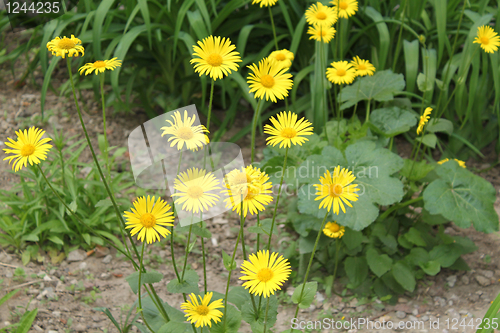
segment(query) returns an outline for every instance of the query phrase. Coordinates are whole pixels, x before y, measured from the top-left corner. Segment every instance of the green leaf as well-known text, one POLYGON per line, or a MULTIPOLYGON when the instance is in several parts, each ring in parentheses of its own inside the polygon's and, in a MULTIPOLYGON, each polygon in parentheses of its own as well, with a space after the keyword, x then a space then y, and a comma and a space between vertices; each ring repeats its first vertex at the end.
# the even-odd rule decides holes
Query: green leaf
POLYGON ((439 263, 431 260, 425 263, 420 263, 419 265, 426 274, 433 276, 440 272, 441 267, 439 263))
POLYGON ((102 312, 107 315, 107 316, 112 322, 119 331, 121 331, 121 329, 118 323, 111 313, 108 308, 104 307, 94 307, 93 310, 102 312))
POLYGON ((156 332, 159 333, 185 333, 192 332, 192 330, 191 326, 187 323, 171 321, 160 327, 160 329, 156 332))
MULTIPOLYGON (((166 320, 159 312, 158 308, 148 295, 142 299, 142 309, 145 319, 151 327, 153 332, 158 332, 163 325, 167 324, 166 320)), ((169 317, 171 322, 179 322, 181 323, 185 321, 184 313, 172 307, 166 302, 164 302, 160 299, 163 304, 163 307, 166 311, 169 317)))
POLYGON ((458 226, 462 228, 468 228, 472 222, 476 230, 483 232, 490 233, 498 230, 499 218, 494 208, 494 203, 496 199, 496 192, 491 183, 461 167, 454 161, 450 161, 436 167, 435 171, 440 178, 433 181, 429 185, 423 192, 424 204, 425 209, 431 214, 440 214, 444 217, 452 221, 458 226))
POLYGON ((101 207, 109 207, 113 205, 112 201, 108 198, 106 199, 104 199, 97 202, 95 206, 96 208, 101 207))
POLYGON ((30 329, 34 320, 35 320, 36 316, 38 312, 38 308, 33 309, 35 310, 25 312, 20 321, 16 333, 27 333, 30 329))
MULTIPOLYGON (((266 307, 267 299, 264 298, 261 307, 257 314, 255 311, 252 303, 250 300, 243 306, 244 310, 242 313, 242 319, 249 324, 252 328, 252 332, 263 332, 264 321, 266 314, 266 307)), ((271 295, 269 301, 269 307, 267 321, 267 328, 270 328, 276 323, 278 311, 278 304, 276 295, 271 295)), ((258 300, 258 298, 255 299, 258 300)))
POLYGON ((394 94, 398 93, 404 90, 405 86, 404 76, 401 74, 395 74, 390 70, 385 70, 376 73, 372 76, 366 76, 357 80, 354 84, 345 87, 340 95, 341 101, 344 102, 340 108, 343 109, 350 107, 363 100, 374 100, 380 102, 390 101, 394 99, 394 94))
POLYGON ((392 276, 393 274, 395 280, 405 289, 411 292, 415 289, 416 283, 415 277, 411 271, 406 265, 401 262, 397 262, 392 268, 392 276))
POLYGON ((392 260, 387 254, 379 255, 378 251, 373 248, 369 248, 366 253, 366 258, 369 266, 372 271, 379 277, 380 277, 390 270, 392 266, 392 260))
POLYGON ((18 292, 19 292, 20 289, 15 289, 17 290, 14 290, 3 296, 0 300, 0 306, 12 297, 18 292))
POLYGON ((362 232, 353 230, 349 228, 345 230, 345 234, 344 235, 341 239, 346 246, 349 250, 352 250, 361 245, 363 241, 367 240, 367 239, 363 234, 362 232))
POLYGON ((344 262, 344 268, 351 284, 353 289, 357 287, 367 278, 368 273, 368 269, 367 262, 365 257, 347 257, 344 262))
POLYGON ((426 128, 426 131, 433 133, 440 132, 446 133, 450 135, 453 133, 454 128, 453 123, 449 120, 443 118, 439 118, 439 119, 434 118, 429 121, 426 128))
POLYGON ((48 237, 49 240, 56 244, 63 245, 64 245, 64 243, 59 237, 55 235, 52 235, 48 237))
POLYGON ((236 287, 232 287, 228 294, 228 302, 230 302, 237 306, 238 310, 243 310, 243 305, 248 301, 250 301, 250 296, 249 291, 245 287, 239 286, 234 286, 236 287))
POLYGON ((231 271, 235 269, 236 269, 237 265, 236 266, 236 261, 234 260, 231 266, 232 257, 227 254, 224 250, 222 250, 223 258, 223 263, 226 269, 226 270, 231 271))
POLYGON ((312 282, 307 282, 304 287, 304 284, 300 284, 300 285, 296 287, 292 296, 292 300, 295 304, 299 304, 299 308, 309 308, 313 301, 317 291, 317 282, 316 281, 312 282), (302 292, 302 297, 300 296, 302 292), (303 293, 302 291, 303 288, 303 293))
POLYGON ((425 249, 418 247, 411 249, 410 254, 408 254, 405 258, 406 261, 412 265, 417 266, 421 264, 421 263, 425 263, 429 261, 429 254, 425 249))
POLYGON ((28 263, 29 263, 31 258, 31 254, 29 250, 28 252, 27 250, 22 253, 22 262, 25 267, 28 263))
MULTIPOLYGON (((160 273, 155 271, 148 271, 150 272, 142 273, 141 276, 141 285, 159 282, 162 280, 163 276, 164 275, 160 273)), ((130 287, 135 294, 137 294, 138 290, 139 278, 139 272, 135 272, 130 275, 125 278, 125 279, 129 284, 130 287)))
POLYGON ((400 174, 410 180, 416 181, 421 179, 427 176, 427 174, 435 168, 436 165, 428 164, 426 160, 422 160, 417 162, 413 162, 413 160, 409 159, 404 159, 404 167, 400 170, 400 174))
POLYGON ((413 112, 394 106, 395 107, 377 109, 373 111, 370 115, 370 122, 378 128, 384 135, 388 137, 392 137, 408 131, 417 124, 417 117, 413 112))
POLYGON ((241 312, 231 305, 227 305, 226 322, 226 327, 223 326, 224 320, 222 317, 221 321, 215 324, 212 324, 210 331, 212 333, 238 333, 241 324, 242 316, 241 312))
POLYGON ((422 92, 430 91, 434 89, 433 88, 434 83, 428 82, 424 73, 419 73, 417 77, 417 83, 418 89, 422 92))
POLYGON ((421 142, 425 145, 429 147, 434 149, 436 146, 437 142, 437 138, 435 134, 429 133, 431 134, 426 134, 422 137, 417 137, 416 140, 417 141, 421 142))
POLYGON ((196 272, 192 270, 186 270, 183 281, 179 283, 176 277, 167 284, 167 290, 172 293, 198 293, 199 291, 198 284, 199 278, 196 272))
POLYGON ((424 240, 421 236, 420 231, 413 227, 412 226, 406 234, 404 234, 404 235, 407 240, 411 243, 415 244, 415 245, 423 247, 427 246, 426 242, 424 240))

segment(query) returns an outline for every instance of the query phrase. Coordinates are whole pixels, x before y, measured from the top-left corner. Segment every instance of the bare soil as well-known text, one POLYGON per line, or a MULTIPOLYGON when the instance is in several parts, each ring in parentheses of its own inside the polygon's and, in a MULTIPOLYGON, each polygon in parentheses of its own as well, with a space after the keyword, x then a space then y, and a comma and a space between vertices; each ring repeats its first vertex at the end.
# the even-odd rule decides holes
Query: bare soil
MULTIPOLYGON (((115 317, 124 319, 127 309, 136 299, 124 278, 133 272, 132 265, 111 251, 111 258, 99 253, 87 255, 81 250, 81 261, 65 261, 55 266, 51 265, 48 256, 42 264, 32 262, 23 267, 19 255, 0 250, 0 297, 17 288, 22 289, 16 296, 0 307, 0 328, 17 321, 26 309, 40 308, 30 332, 117 332, 115 328, 104 314, 93 309, 95 307, 108 307, 115 317), (14 276, 15 267, 25 268, 25 276, 14 276), (94 298, 91 291, 97 291, 94 298)), ((475 332, 471 326, 465 326, 482 317, 500 290, 500 233, 484 235, 471 228, 461 229, 450 224, 446 230, 449 234, 467 236, 479 246, 477 251, 463 257, 472 269, 468 272, 442 270, 438 275, 420 280, 414 293, 401 296, 396 305, 389 305, 378 301, 362 304, 351 297, 325 297, 323 291, 318 292, 315 303, 309 309, 301 310, 298 317, 307 327, 307 322, 332 318, 333 320, 366 318, 373 321, 375 327, 360 327, 337 330, 353 332, 475 332), (404 329, 383 329, 382 322, 390 323, 407 325, 404 329)), ((46 122, 40 122, 40 90, 29 83, 19 88, 15 86, 25 67, 18 62, 14 76, 6 66, 0 67, 0 148, 5 148, 3 142, 8 137, 15 137, 14 131, 28 125, 36 125, 52 133, 52 127, 63 129, 65 134, 83 136, 72 99, 49 92, 46 104, 46 122)), ((233 250, 238 224, 236 214, 226 214, 207 223, 214 238, 207 242, 208 254, 207 259, 209 289, 223 293, 227 277, 222 261, 222 250, 230 254, 233 250)), ((168 293, 166 283, 175 277, 172 267, 170 248, 167 240, 148 248, 148 266, 164 274, 165 279, 156 285, 162 299, 178 309, 182 301, 181 296, 168 293)), ((127 146, 128 133, 148 119, 139 111, 131 115, 115 114, 108 109, 108 137, 111 145, 127 146)), ((84 120, 94 141, 102 131, 100 108, 91 91, 83 91, 84 120)), ((290 327, 295 307, 288 302, 294 287, 285 285, 275 331, 280 332, 290 327)), ((4 161, 0 166, 0 189, 7 190, 18 181, 18 176, 9 172, 10 166, 4 161)), ((490 146, 484 153, 488 157, 482 161, 467 161, 467 166, 473 170, 484 170, 497 160, 490 146)), ((500 190, 500 169, 496 167, 478 174, 493 183, 496 189, 500 190)), ((189 265, 202 276, 202 257, 198 250, 189 255, 189 265)), ((249 123, 250 119, 242 118, 224 137, 229 137, 249 123)), ((54 75, 53 84, 58 87, 65 79, 63 66, 54 75)), ((397 141, 397 149, 403 157, 409 155, 406 141, 397 141)), ((184 250, 182 244, 175 244, 176 259, 180 259, 184 250)), ((230 285, 241 285, 236 270, 230 285)), ((40 86, 43 80, 40 72, 35 72, 35 82, 40 86)), ((92 161, 88 148, 82 155, 81 160, 92 161)), ((241 147, 250 147, 247 136, 239 143, 241 147)), ((248 325, 243 324, 240 332, 250 332, 248 325)), ((333 331, 324 327, 309 332, 333 331)), ((242 261, 241 250, 237 255, 238 267, 242 261)), ((257 146, 264 147, 264 140, 260 138, 257 146)), ((248 158, 249 150, 245 148, 242 153, 248 158)), ((500 199, 495 206, 500 214, 500 199)), ((341 292, 343 286, 337 285, 336 292, 341 292)), ((251 217, 246 224, 253 225, 251 217)), ((4 158, 3 150, 0 159, 4 158)))

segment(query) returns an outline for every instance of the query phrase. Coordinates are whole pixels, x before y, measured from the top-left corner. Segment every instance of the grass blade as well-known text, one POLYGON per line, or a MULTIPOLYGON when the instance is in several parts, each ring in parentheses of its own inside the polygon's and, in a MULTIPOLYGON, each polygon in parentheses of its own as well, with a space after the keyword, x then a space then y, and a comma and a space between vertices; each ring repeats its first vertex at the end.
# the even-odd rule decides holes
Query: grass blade
POLYGON ((412 43, 405 40, 403 41, 404 51, 404 55, 406 71, 406 79, 407 91, 413 93, 415 89, 415 86, 418 73, 419 61, 419 41, 415 39, 412 43))

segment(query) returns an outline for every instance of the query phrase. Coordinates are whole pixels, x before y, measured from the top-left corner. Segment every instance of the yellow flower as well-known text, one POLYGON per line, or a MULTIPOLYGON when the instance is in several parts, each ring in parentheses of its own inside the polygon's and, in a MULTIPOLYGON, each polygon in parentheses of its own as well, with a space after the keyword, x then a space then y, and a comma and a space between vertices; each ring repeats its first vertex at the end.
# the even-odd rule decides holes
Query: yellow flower
POLYGON ((336 31, 334 27, 332 26, 328 27, 316 26, 309 26, 307 33, 310 35, 309 39, 313 39, 324 43, 328 43, 334 38, 336 31))
POLYGON ((425 125, 428 121, 430 119, 430 115, 433 110, 432 108, 428 107, 424 110, 424 111, 423 115, 420 118, 416 133, 418 135, 422 132, 425 125))
POLYGON ((185 110, 183 119, 182 119, 179 111, 174 112, 173 118, 173 122, 170 120, 166 120, 171 126, 162 127, 161 130, 163 130, 162 137, 168 134, 172 136, 168 138, 168 142, 172 141, 170 146, 173 147, 177 143, 177 149, 181 150, 185 144, 187 149, 195 151, 199 148, 203 148, 204 145, 209 143, 209 139, 207 135, 208 131, 204 125, 193 125, 196 119, 196 114, 189 118, 187 110, 185 110))
POLYGON ((339 225, 335 222, 327 222, 324 229, 323 228, 323 233, 327 236, 331 238, 340 238, 344 235, 345 231, 345 227, 339 225))
POLYGON ((9 164, 13 161, 12 169, 16 172, 24 167, 26 168, 28 161, 30 165, 37 164, 46 159, 46 155, 48 151, 52 146, 46 143, 52 140, 48 138, 41 139, 46 132, 33 126, 27 130, 20 130, 16 132, 17 138, 17 142, 10 138, 9 137, 5 145, 13 149, 4 148, 5 154, 13 154, 12 156, 8 156, 3 160, 9 160, 9 164))
POLYGON ((181 309, 183 309, 186 314, 187 320, 191 322, 191 324, 196 323, 195 328, 207 326, 211 327, 212 323, 212 319, 216 323, 220 321, 220 319, 224 314, 220 311, 216 309, 221 308, 225 308, 221 299, 216 300, 210 303, 213 293, 211 292, 207 292, 202 299, 202 297, 198 295, 199 299, 199 303, 194 293, 189 294, 190 301, 187 301, 181 304, 181 309))
POLYGON ((80 52, 83 57, 84 53, 84 48, 80 44, 82 43, 80 39, 74 37, 72 34, 70 39, 65 36, 63 38, 57 37, 46 44, 49 51, 55 56, 60 56, 64 59, 67 53, 69 57, 78 56, 80 52))
POLYGON ((278 0, 253 0, 252 4, 260 4, 261 9, 263 6, 267 7, 275 5, 278 0))
MULTIPOLYGON (((453 159, 463 168, 466 168, 465 162, 457 159, 453 159)), ((447 158, 443 159, 443 160, 436 162, 440 165, 441 165, 449 161, 449 159, 447 158)))
POLYGON ((307 22, 311 25, 315 25, 315 26, 319 25, 323 27, 329 27, 336 23, 338 19, 337 12, 332 7, 326 6, 319 2, 315 3, 317 4, 313 4, 306 10, 305 14, 307 22))
POLYGON ((291 270, 289 262, 281 256, 278 258, 279 253, 273 253, 269 256, 269 251, 265 250, 266 251, 259 251, 256 256, 254 253, 249 256, 249 261, 245 260, 241 266, 243 276, 239 279, 248 281, 242 284, 252 294, 260 296, 268 297, 277 290, 281 290, 281 286, 288 280, 291 270))
POLYGON ((496 32, 489 26, 482 26, 478 28, 478 32, 477 36, 473 42, 474 43, 478 43, 483 50, 488 53, 493 53, 498 50, 498 48, 500 45, 500 38, 496 32))
POLYGON ((358 9, 358 2, 355 0, 332 0, 331 3, 333 4, 334 8, 338 13, 338 16, 342 18, 347 18, 354 15, 358 9))
POLYGON ((341 166, 337 166, 331 174, 328 170, 320 179, 320 184, 315 184, 316 189, 317 191, 315 201, 322 200, 319 206, 320 209, 324 207, 327 208, 328 212, 333 208, 333 213, 339 215, 339 206, 345 214, 344 202, 347 206, 352 207, 351 203, 349 201, 358 201, 358 195, 354 192, 359 191, 358 184, 351 184, 356 178, 351 172, 344 168, 341 170, 341 166))
POLYGON ((331 65, 332 67, 327 68, 326 75, 328 80, 333 83, 340 85, 341 84, 351 84, 354 80, 356 76, 356 71, 352 64, 351 64, 346 61, 338 61, 336 62, 332 62, 331 65))
POLYGON ((281 49, 283 50, 273 51, 268 58, 276 60, 281 66, 287 68, 291 67, 292 63, 294 59, 294 54, 286 49, 281 49))
POLYGON ((104 73, 106 69, 107 70, 113 70, 117 67, 121 67, 121 60, 116 60, 117 58, 115 57, 110 60, 98 61, 97 61, 93 63, 88 63, 83 66, 79 69, 80 74, 81 76, 85 70, 85 75, 91 74, 94 70, 96 75, 100 73, 104 73))
POLYGON ((247 67, 252 71, 247 78, 247 81, 250 87, 250 93, 255 92, 255 98, 259 98, 273 101, 273 102, 277 103, 277 98, 281 100, 288 96, 288 91, 293 87, 293 82, 291 79, 292 75, 286 72, 288 69, 281 66, 274 61, 265 58, 259 62, 258 67, 254 64, 247 67))
POLYGON ((204 74, 208 75, 215 81, 217 78, 222 79, 226 75, 230 74, 232 70, 237 72, 238 66, 237 62, 242 62, 239 52, 234 51, 236 46, 232 45, 230 39, 222 38, 218 36, 210 36, 198 42, 198 46, 194 45, 193 48, 194 51, 193 56, 200 57, 189 60, 191 64, 196 63, 194 66, 195 72, 199 72, 200 76, 204 74))
POLYGON ((183 204, 181 209, 196 213, 206 211, 218 201, 219 196, 209 192, 218 189, 220 189, 218 181, 212 173, 200 168, 195 168, 188 169, 187 172, 181 172, 175 180, 174 183, 174 188, 177 192, 171 195, 174 196, 180 197, 174 201, 177 204, 183 204))
POLYGON ((261 211, 265 210, 265 205, 268 205, 273 199, 272 194, 272 185, 267 174, 260 171, 260 169, 250 165, 240 170, 235 169, 228 173, 225 178, 224 181, 226 189, 221 192, 227 195, 226 201, 226 207, 230 207, 240 215, 241 215, 241 199, 243 196, 243 214, 246 218, 248 212, 253 215, 261 211))
POLYGON ((356 71, 356 76, 365 76, 367 75, 372 76, 376 70, 374 66, 367 60, 363 60, 358 57, 360 56, 356 56, 351 62, 351 63, 356 71))
POLYGON ((127 220, 126 225, 127 223, 126 229, 131 229, 131 235, 133 236, 139 233, 138 238, 143 243, 145 238, 148 245, 156 241, 160 241, 160 236, 167 237, 171 232, 165 227, 173 226, 174 217, 170 206, 160 198, 155 202, 155 196, 146 198, 144 195, 133 202, 134 208, 131 208, 132 212, 126 211, 124 212, 124 216, 127 220))
POLYGON ((271 116, 270 120, 274 126, 266 124, 264 127, 264 133, 272 135, 266 139, 268 145, 274 146, 280 142, 280 148, 285 147, 290 148, 292 144, 301 146, 304 142, 309 140, 305 136, 313 134, 313 128, 311 123, 304 118, 304 117, 297 121, 298 116, 296 114, 289 111, 288 114, 284 111, 277 115, 277 119, 271 116))

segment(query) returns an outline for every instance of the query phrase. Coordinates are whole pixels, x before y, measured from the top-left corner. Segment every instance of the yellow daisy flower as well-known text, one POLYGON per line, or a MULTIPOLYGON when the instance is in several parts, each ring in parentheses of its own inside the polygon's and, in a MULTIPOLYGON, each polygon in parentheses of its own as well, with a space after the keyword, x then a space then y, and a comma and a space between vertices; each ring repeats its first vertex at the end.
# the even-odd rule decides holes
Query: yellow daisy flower
POLYGON ((124 216, 127 220, 125 229, 131 229, 131 235, 133 236, 139 233, 138 238, 143 243, 145 238, 148 245, 156 241, 160 241, 160 236, 167 237, 171 232, 165 227, 173 226, 174 217, 170 206, 160 198, 155 202, 155 196, 146 198, 144 195, 133 202, 134 208, 131 208, 132 212, 126 211, 124 212, 124 216))
POLYGON ((95 63, 88 63, 83 66, 79 69, 80 74, 81 76, 85 70, 85 75, 91 74, 94 70, 96 75, 100 73, 104 73, 106 69, 107 70, 113 70, 117 67, 121 67, 121 60, 117 60, 116 56, 110 60, 98 61, 93 62, 95 63))
MULTIPOLYGON (((457 159, 453 159, 463 168, 466 168, 466 166, 465 162, 457 159)), ((449 161, 449 159, 447 158, 443 159, 443 160, 436 162, 440 165, 441 165, 449 161)))
POLYGON ((67 53, 68 57, 79 56, 79 52, 83 57, 84 53, 84 47, 80 45, 82 43, 80 39, 74 37, 72 34, 70 39, 65 36, 61 39, 59 36, 47 43, 47 49, 55 56, 60 56, 64 59, 67 53))
POLYGON ((276 4, 278 0, 253 0, 252 5, 255 4, 260 4, 261 9, 263 6, 267 7, 272 6, 276 4))
POLYGON ((200 57, 189 60, 191 64, 195 63, 194 68, 196 73, 198 71, 200 76, 204 74, 209 75, 213 80, 222 79, 225 75, 229 75, 232 70, 236 72, 239 66, 236 62, 242 62, 240 55, 239 57, 239 52, 234 51, 236 46, 231 44, 230 38, 222 38, 218 36, 210 36, 198 42, 198 46, 194 45, 193 48, 194 51, 193 56, 200 57))
POLYGON ((17 142, 10 138, 9 137, 5 145, 13 149, 3 148, 5 154, 13 154, 12 156, 8 156, 3 160, 9 160, 9 164, 13 161, 12 169, 16 172, 24 167, 26 168, 28 161, 30 165, 39 164, 41 161, 46 159, 46 155, 48 151, 52 146, 46 143, 52 140, 48 138, 41 139, 46 132, 33 126, 27 130, 20 130, 16 132, 17 138, 17 142))
POLYGON ((257 254, 250 254, 249 261, 245 260, 241 266, 242 271, 240 272, 245 275, 239 278, 244 281, 243 286, 252 294, 260 296, 268 297, 277 290, 281 290, 281 286, 288 280, 291 270, 289 262, 281 256, 278 258, 279 253, 272 253, 270 257, 269 251, 266 250, 257 252, 257 254))
POLYGON ((224 181, 226 189, 221 192, 228 196, 225 200, 226 204, 226 207, 230 207, 240 215, 241 215, 241 199, 243 195, 243 215, 246 217, 249 212, 253 215, 261 211, 265 210, 265 206, 272 202, 273 198, 271 194, 272 192, 272 185, 267 174, 260 171, 260 169, 250 165, 240 170, 235 169, 228 173, 225 178, 224 181))
POLYGON ((358 1, 354 0, 332 0, 331 3, 334 7, 334 9, 338 12, 338 16, 346 19, 351 16, 355 15, 355 14, 358 9, 358 1))
POLYGON ((275 104, 278 99, 282 100, 288 95, 288 91, 292 88, 293 82, 291 79, 292 75, 286 72, 288 69, 281 66, 274 61, 265 58, 259 62, 258 66, 254 64, 247 67, 252 71, 247 78, 250 89, 250 93, 255 92, 255 98, 259 98, 273 101, 275 104))
POLYGON ((498 50, 498 48, 500 45, 500 38, 496 32, 489 26, 482 26, 478 28, 478 32, 477 36, 473 42, 474 43, 478 43, 483 50, 488 53, 493 53, 498 50))
POLYGON ((177 204, 182 204, 182 209, 188 211, 195 213, 206 211, 218 201, 219 196, 209 192, 218 189, 219 182, 213 174, 203 169, 199 169, 194 167, 195 168, 188 169, 187 172, 181 172, 174 181, 174 188, 177 192, 171 195, 174 196, 180 197, 174 201, 177 204))
POLYGON ((268 145, 274 146, 280 142, 279 148, 285 147, 290 148, 292 144, 301 146, 304 142, 309 140, 305 136, 313 134, 313 128, 311 123, 307 120, 304 117, 297 121, 298 115, 289 111, 287 113, 284 111, 277 115, 277 119, 271 116, 270 120, 274 126, 266 124, 264 127, 264 133, 272 135, 266 139, 268 145))
POLYGON ((352 207, 351 203, 349 201, 358 201, 358 195, 354 192, 359 191, 358 184, 351 184, 356 178, 351 172, 344 168, 341 170, 341 166, 337 166, 331 174, 328 170, 320 179, 320 184, 315 184, 316 189, 317 191, 315 201, 322 200, 318 208, 327 208, 328 212, 333 208, 333 213, 339 215, 339 206, 345 214, 344 202, 347 206, 352 207))
POLYGON ((356 76, 356 71, 352 64, 351 64, 346 61, 339 61, 335 62, 332 62, 330 68, 327 68, 326 75, 328 80, 333 83, 340 85, 341 84, 351 84, 354 80, 356 76))
POLYGON ((376 70, 374 66, 367 60, 363 60, 358 57, 360 56, 356 56, 351 62, 351 63, 356 71, 356 76, 367 76, 365 75, 373 76, 373 75, 376 70))
POLYGON ((328 27, 316 26, 309 26, 307 33, 310 35, 309 39, 313 39, 317 41, 320 41, 324 43, 328 43, 334 38, 336 31, 334 27, 332 26, 328 27))
POLYGON ((424 110, 424 112, 422 116, 420 116, 419 122, 416 133, 418 135, 422 132, 425 125, 428 121, 430 119, 430 115, 433 110, 432 108, 428 107, 424 110))
POLYGON ((214 292, 208 292, 202 297, 198 295, 199 301, 194 293, 192 293, 189 295, 190 300, 185 302, 181 304, 181 309, 183 309, 186 314, 187 320, 191 322, 191 324, 196 323, 195 326, 197 328, 207 326, 211 327, 212 323, 212 319, 216 323, 220 321, 223 314, 221 311, 217 310, 219 308, 225 308, 221 299, 216 300, 211 303, 210 302, 214 292))
POLYGON ((281 49, 283 50, 273 51, 268 58, 276 60, 281 66, 287 68, 291 67, 292 63, 294 59, 294 54, 286 49, 281 49))
POLYGON ((329 27, 336 23, 338 19, 337 12, 332 7, 326 6, 319 2, 315 3, 317 4, 313 4, 306 10, 305 14, 308 24, 317 26, 320 25, 324 27, 329 27))
POLYGON ((205 133, 209 133, 209 132, 204 125, 193 125, 196 119, 196 115, 189 116, 186 109, 182 119, 179 111, 174 112, 173 121, 169 120, 166 120, 171 126, 162 127, 163 132, 161 136, 167 135, 171 135, 168 140, 168 142, 172 141, 170 146, 172 147, 177 144, 177 149, 181 150, 185 144, 187 149, 195 151, 199 148, 203 148, 204 145, 209 143, 209 138, 205 133))
POLYGON ((327 236, 331 238, 340 238, 344 235, 345 231, 345 227, 339 225, 335 222, 327 222, 324 229, 323 228, 323 233, 327 236))

